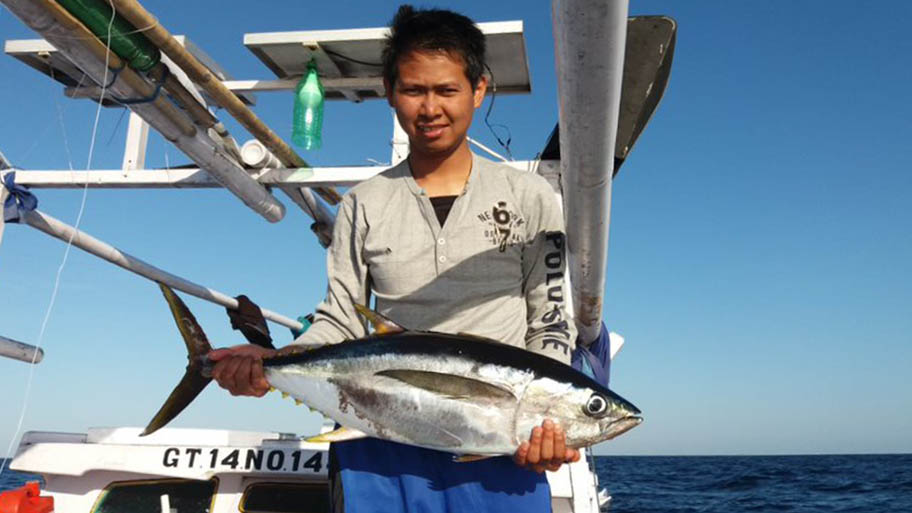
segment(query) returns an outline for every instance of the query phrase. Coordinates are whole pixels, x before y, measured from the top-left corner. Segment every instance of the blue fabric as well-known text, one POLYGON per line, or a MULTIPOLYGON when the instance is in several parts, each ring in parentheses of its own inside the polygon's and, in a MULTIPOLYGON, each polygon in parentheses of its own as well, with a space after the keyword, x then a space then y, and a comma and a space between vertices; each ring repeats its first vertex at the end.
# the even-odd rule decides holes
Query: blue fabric
POLYGON ((460 512, 545 513, 551 511, 550 490, 546 476, 519 467, 508 457, 499 457, 473 462, 461 463, 453 462, 453 454, 368 438, 332 444, 340 469, 345 505, 345 513, 390 512, 431 513, 460 512))
POLYGON ((300 330, 290 327, 289 328, 294 339, 296 339, 309 329, 311 322, 308 316, 299 316, 296 321, 300 322, 303 326, 300 330))
POLYGON ((20 210, 26 210, 31 211, 36 209, 38 202, 36 197, 24 187, 15 184, 15 171, 5 173, 3 180, 4 185, 10 194, 5 200, 3 208, 4 222, 18 223, 20 216, 20 210))
POLYGON ((611 362, 610 351, 609 331, 604 323, 602 323, 600 332, 598 337, 587 349, 578 339, 571 360, 571 366, 586 375, 607 387, 608 387, 610 378, 610 366, 611 362))

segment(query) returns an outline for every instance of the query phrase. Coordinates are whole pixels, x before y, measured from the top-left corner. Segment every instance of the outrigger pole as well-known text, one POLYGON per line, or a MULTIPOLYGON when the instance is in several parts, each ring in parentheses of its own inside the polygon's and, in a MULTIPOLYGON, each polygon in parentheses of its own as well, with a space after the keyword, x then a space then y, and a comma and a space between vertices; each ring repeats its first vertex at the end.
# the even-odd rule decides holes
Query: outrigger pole
MULTIPOLYGON (((197 297, 231 309, 238 309, 238 302, 233 297, 195 283, 165 271, 126 253, 100 240, 37 210, 19 210, 19 221, 65 242, 72 241, 73 245, 87 252, 134 273, 197 297)), ((297 330, 304 330, 302 323, 266 309, 262 309, 262 313, 265 318, 281 325, 297 330)))
POLYGON ((9 358, 29 363, 36 364, 42 361, 44 354, 43 350, 37 347, 4 337, 0 335, 0 356, 9 358))

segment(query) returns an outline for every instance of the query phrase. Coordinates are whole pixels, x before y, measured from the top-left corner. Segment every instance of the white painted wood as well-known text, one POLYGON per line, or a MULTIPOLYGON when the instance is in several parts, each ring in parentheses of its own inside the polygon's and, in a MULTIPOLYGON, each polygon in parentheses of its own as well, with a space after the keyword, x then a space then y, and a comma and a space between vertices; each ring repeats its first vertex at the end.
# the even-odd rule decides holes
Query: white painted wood
POLYGON ((393 127, 393 133, 391 143, 392 148, 391 161, 392 166, 395 166, 407 158, 410 150, 410 146, 407 134, 401 126, 396 115, 395 111, 392 111, 393 127))
POLYGON ((468 142, 480 149, 486 153, 490 156, 495 158, 502 162, 507 162, 510 160, 505 157, 497 153, 491 149, 480 142, 470 137, 467 137, 468 142))
POLYGON ((2 180, 0 180, 0 245, 2 245, 4 231, 5 229, 5 222, 3 214, 3 206, 7 197, 8 197, 9 193, 6 188, 2 183, 2 180))
MULTIPOLYGON (((238 80, 224 81, 223 83, 227 88, 236 93, 255 92, 274 92, 294 90, 300 78, 290 79, 260 80, 238 80)), ((320 78, 325 91, 353 91, 359 89, 382 89, 383 83, 380 77, 358 77, 350 78, 334 77, 320 78)))
POLYGON ((137 114, 131 111, 130 113, 126 139, 124 157, 122 167, 123 171, 131 171, 144 168, 145 164, 146 151, 149 134, 149 124, 145 121, 137 114))
MULTIPOLYGON (((204 171, 196 168, 184 169, 136 170, 126 174, 119 170, 74 171, 64 170, 17 170, 16 182, 35 189, 52 188, 81 188, 85 187, 105 189, 168 188, 218 188, 222 185, 204 171)), ((391 166, 340 166, 293 169, 268 169, 256 179, 263 185, 287 187, 328 187, 333 186, 348 187, 361 182, 389 168, 391 166)), ((556 178, 559 167, 559 161, 510 161, 504 163, 517 169, 540 174, 550 181, 556 178)), ((404 160, 408 153, 406 148, 400 154, 404 160)))

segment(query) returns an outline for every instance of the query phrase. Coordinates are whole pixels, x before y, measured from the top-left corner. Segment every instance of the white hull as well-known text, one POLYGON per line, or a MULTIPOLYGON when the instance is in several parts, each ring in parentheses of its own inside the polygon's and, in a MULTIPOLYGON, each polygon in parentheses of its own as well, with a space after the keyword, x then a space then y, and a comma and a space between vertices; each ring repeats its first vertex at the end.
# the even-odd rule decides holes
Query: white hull
MULTIPOLYGON (((145 438, 138 437, 141 428, 94 428, 83 434, 44 432, 29 432, 24 435, 10 469, 42 475, 47 483, 41 494, 53 497, 57 513, 91 513, 103 501, 119 502, 129 500, 134 507, 153 502, 142 509, 146 511, 157 504, 174 505, 203 501, 209 504, 209 513, 233 513, 252 510, 250 500, 279 500, 273 485, 281 484, 288 497, 310 497, 315 508, 325 507, 327 479, 327 445, 307 443, 292 434, 167 428, 145 438)), ((597 513, 609 500, 604 492, 598 493, 597 480, 585 455, 580 462, 565 466, 558 472, 547 474, 552 492, 552 508, 555 513, 597 513)))

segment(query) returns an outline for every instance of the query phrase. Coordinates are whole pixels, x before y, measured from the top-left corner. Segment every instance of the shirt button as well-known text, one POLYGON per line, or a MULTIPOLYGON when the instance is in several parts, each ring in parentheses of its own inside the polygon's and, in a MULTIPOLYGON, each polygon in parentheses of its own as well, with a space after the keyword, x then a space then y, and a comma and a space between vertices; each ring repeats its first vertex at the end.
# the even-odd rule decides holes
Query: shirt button
POLYGON ((439 259, 440 262, 442 263, 446 261, 446 256, 440 256, 439 259))
POLYGON ((439 245, 444 245, 446 241, 442 238, 441 238, 437 241, 439 245))

